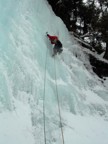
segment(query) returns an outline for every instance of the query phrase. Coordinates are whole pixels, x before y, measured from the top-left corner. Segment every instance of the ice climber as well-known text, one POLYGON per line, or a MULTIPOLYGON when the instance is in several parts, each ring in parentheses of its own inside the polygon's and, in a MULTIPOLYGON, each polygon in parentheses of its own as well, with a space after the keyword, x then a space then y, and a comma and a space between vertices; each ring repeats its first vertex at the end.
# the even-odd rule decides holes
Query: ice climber
POLYGON ((63 51, 62 47, 62 44, 58 38, 57 36, 53 36, 49 35, 46 31, 47 36, 51 42, 51 44, 54 44, 53 53, 52 57, 53 56, 55 56, 58 52, 59 54, 63 51))

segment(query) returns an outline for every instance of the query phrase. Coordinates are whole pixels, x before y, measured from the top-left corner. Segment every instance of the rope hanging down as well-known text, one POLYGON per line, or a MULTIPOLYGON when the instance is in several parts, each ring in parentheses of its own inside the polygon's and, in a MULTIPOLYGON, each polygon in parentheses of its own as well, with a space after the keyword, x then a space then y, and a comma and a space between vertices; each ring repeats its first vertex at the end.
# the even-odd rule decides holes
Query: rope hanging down
POLYGON ((64 144, 64 138, 62 124, 61 116, 60 105, 58 92, 57 83, 56 68, 55 58, 54 56, 54 60, 55 70, 55 76, 56 88, 57 97, 58 105, 59 114, 60 122, 61 131, 62 139, 62 143, 64 144))
MULTIPOLYGON (((46 69, 47 63, 47 59, 48 55, 47 57, 48 53, 48 49, 47 49, 45 63, 45 68, 44 81, 44 86, 43 99, 43 114, 44 128, 44 143, 46 144, 46 127, 45 114, 45 91, 46 77, 46 69)), ((55 75, 56 89, 57 96, 58 106, 59 113, 60 123, 61 131, 62 139, 62 143, 64 144, 64 138, 62 125, 61 114, 59 100, 58 91, 57 86, 57 82, 56 78, 57 80, 56 73, 56 68, 55 57, 54 59, 55 71, 55 75)))
POLYGON ((46 71, 47 61, 48 49, 47 49, 45 63, 45 68, 44 81, 44 86, 43 99, 43 114, 44 128, 44 140, 45 144, 46 144, 46 133, 45 120, 45 90, 46 76, 46 71))

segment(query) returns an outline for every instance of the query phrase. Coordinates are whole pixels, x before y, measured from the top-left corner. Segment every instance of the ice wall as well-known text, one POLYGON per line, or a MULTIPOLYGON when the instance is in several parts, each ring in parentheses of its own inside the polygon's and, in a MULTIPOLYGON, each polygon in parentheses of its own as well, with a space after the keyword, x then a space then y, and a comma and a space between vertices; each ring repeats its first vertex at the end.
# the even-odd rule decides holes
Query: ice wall
POLYGON ((64 46, 64 51, 62 55, 55 58, 56 62, 57 78, 60 97, 61 103, 65 103, 72 113, 82 113, 86 111, 88 113, 92 113, 98 110, 105 114, 105 109, 101 105, 95 105, 95 101, 89 102, 86 101, 96 97, 98 98, 98 102, 102 100, 105 105, 104 100, 107 94, 105 90, 103 96, 99 96, 100 87, 88 71, 86 70, 81 61, 75 57, 75 55, 84 61, 87 61, 87 59, 81 51, 78 46, 75 42, 69 35, 67 30, 60 18, 56 17, 52 11, 51 8, 45 0, 27 0, 29 1, 23 0, 16 1, 14 0, 6 2, 1 0, 0 3, 1 18, 0 27, 1 34, 0 37, 0 67, 1 71, 0 78, 1 85, 0 92, 0 104, 1 110, 7 108, 11 110, 13 106, 12 102, 13 98, 28 102, 28 100, 32 100, 31 105, 34 103, 38 103, 40 98, 42 99, 43 95, 43 91, 45 68, 45 63, 47 64, 46 69, 47 74, 46 87, 47 98, 51 96, 52 105, 55 94, 55 83, 53 82, 55 79, 55 71, 54 60, 51 56, 52 52, 52 46, 49 41, 45 35, 46 31, 53 35, 58 35, 64 46), (47 63, 46 60, 46 53, 48 53, 47 58, 47 63))
MULTIPOLYGON (((62 112, 67 111, 73 114, 88 115, 97 115, 107 117, 108 113, 108 92, 106 88, 99 82, 96 76, 91 73, 84 67, 83 63, 84 61, 90 70, 90 66, 87 57, 84 55, 79 46, 69 34, 66 28, 61 19, 55 16, 46 0, 0 0, 0 112, 3 112, 7 110, 13 111, 17 111, 17 109, 20 105, 19 103, 24 104, 24 107, 27 106, 28 113, 31 123, 30 125, 34 126, 36 129, 34 130, 36 135, 35 137, 37 141, 39 140, 39 144, 43 142, 43 100, 44 90, 45 70, 46 72, 45 95, 46 123, 48 137, 52 136, 51 135, 52 127, 56 130, 59 119, 58 111, 57 102, 56 82, 57 82, 60 105, 62 112), (64 49, 63 53, 59 56, 55 56, 55 63, 54 65, 54 58, 51 57, 53 48, 46 36, 46 31, 53 35, 57 35, 60 39, 63 44, 64 49), (57 78, 55 83, 55 65, 56 64, 56 74, 57 78), (42 140, 38 139, 38 138, 42 136, 42 140), (44 69, 46 64, 46 70, 44 69), (54 123, 50 123, 51 120, 54 123)), ((57 135, 59 142, 59 131, 54 135, 57 135)))

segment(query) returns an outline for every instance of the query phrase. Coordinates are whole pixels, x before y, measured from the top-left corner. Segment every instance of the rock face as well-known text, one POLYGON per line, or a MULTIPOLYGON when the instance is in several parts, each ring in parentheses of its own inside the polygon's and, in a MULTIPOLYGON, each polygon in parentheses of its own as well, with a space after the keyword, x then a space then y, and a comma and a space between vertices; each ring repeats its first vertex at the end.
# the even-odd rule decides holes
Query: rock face
POLYGON ((106 77, 108 77, 108 63, 99 59, 98 59, 94 56, 90 54, 89 53, 90 62, 93 67, 92 67, 94 72, 101 78, 106 77))
MULTIPOLYGON (((89 59, 90 63, 92 66, 93 70, 100 78, 107 77, 108 77, 108 61, 102 58, 100 58, 100 59, 95 56, 96 55, 89 53, 85 53, 88 55, 89 55, 89 59)), ((73 34, 76 41, 84 48, 89 49, 93 54, 95 51, 95 49, 87 43, 76 34, 75 33, 71 33, 73 34)), ((99 51, 98 54, 99 58, 100 56, 99 55, 99 51)), ((100 53, 101 54, 103 51, 100 52, 100 53)))

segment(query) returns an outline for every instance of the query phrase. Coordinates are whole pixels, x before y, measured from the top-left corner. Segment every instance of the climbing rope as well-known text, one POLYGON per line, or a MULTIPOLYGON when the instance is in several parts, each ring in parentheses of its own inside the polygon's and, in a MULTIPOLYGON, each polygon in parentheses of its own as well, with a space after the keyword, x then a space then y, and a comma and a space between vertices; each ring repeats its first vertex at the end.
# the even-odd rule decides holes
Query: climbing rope
MULTIPOLYGON (((46 69, 47 63, 47 59, 48 55, 47 57, 48 53, 48 48, 46 52, 45 66, 44 80, 44 85, 43 98, 43 115, 44 129, 44 143, 46 144, 46 127, 45 114, 45 92, 46 88, 45 90, 46 78, 46 69)), ((57 82, 56 71, 56 67, 55 58, 54 58, 55 72, 55 76, 56 88, 57 98, 58 104, 58 108, 60 121, 60 125, 62 138, 62 143, 64 144, 64 138, 62 124, 61 115, 60 106, 58 93, 57 82)))
POLYGON ((46 144, 46 131, 45 122, 46 124, 45 119, 45 91, 46 77, 46 71, 47 61, 48 49, 47 49, 46 53, 45 66, 44 80, 44 86, 43 99, 43 114, 44 128, 44 140, 45 144, 46 144))
POLYGON ((58 93, 57 82, 56 69, 56 65, 55 58, 54 56, 54 60, 55 70, 55 76, 56 90, 57 95, 58 107, 59 114, 60 122, 61 131, 62 139, 62 143, 64 144, 64 137, 62 123, 61 115, 60 106, 59 97, 58 93))

